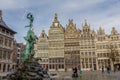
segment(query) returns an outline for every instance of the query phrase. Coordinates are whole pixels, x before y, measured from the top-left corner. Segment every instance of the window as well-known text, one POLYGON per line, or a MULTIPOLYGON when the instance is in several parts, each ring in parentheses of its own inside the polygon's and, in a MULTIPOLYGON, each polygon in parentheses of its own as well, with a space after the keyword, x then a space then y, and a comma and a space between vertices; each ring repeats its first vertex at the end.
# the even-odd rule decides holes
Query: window
POLYGON ((82 67, 85 68, 84 64, 82 64, 82 67))
POLYGON ((85 62, 88 62, 88 58, 87 59, 86 57, 85 62))
POLYGON ((52 69, 56 68, 55 67, 54 63, 52 66, 52 69))
POLYGON ((93 55, 95 55, 95 52, 93 52, 93 55))
POLYGON ((9 35, 9 31, 6 31, 6 34, 9 35))
POLYGON ((4 51, 3 55, 3 59, 6 59, 6 51, 4 51))
POLYGON ((0 37, 0 45, 3 45, 3 37, 0 37))
POLYGON ((96 63, 96 59, 94 57, 93 59, 93 63, 96 63))
POLYGON ((92 68, 92 64, 88 65, 91 67, 89 68, 92 68))
POLYGON ((3 72, 5 72, 6 64, 3 64, 3 72))
POLYGON ((81 55, 83 55, 83 52, 81 52, 81 55))
POLYGON ((1 69, 1 63, 0 65, 0 71, 1 69))
POLYGON ((0 50, 0 59, 2 59, 2 50, 0 50))
POLYGON ((64 68, 64 64, 62 64, 62 70, 64 68))
POLYGON ((91 56, 91 52, 89 52, 90 57, 91 56))
POLYGON ((98 52, 97 57, 99 57, 99 53, 98 52))
POLYGON ((5 33, 5 31, 6 30, 2 29, 2 33, 5 33))
POLYGON ((5 46, 7 46, 7 39, 5 39, 5 46))
POLYGON ((49 66, 50 70, 51 68, 51 63, 49 66))
POLYGON ((59 64, 59 68, 61 68, 61 64, 59 64))
POLYGON ((9 42, 8 46, 11 47, 12 43, 12 40, 9 40, 9 42))
POLYGON ((86 68, 88 68, 88 64, 86 64, 86 68))
POLYGON ((8 58, 9 60, 11 55, 9 51, 8 53, 7 56, 8 54, 8 58))
POLYGON ((92 63, 92 61, 90 57, 89 59, 89 63, 92 63))

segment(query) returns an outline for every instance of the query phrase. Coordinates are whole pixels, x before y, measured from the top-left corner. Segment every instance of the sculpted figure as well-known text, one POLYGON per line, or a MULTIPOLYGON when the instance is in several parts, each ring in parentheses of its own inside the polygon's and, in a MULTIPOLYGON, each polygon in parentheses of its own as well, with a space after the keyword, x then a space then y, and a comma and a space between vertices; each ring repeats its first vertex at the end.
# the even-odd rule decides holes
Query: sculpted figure
POLYGON ((29 24, 30 25, 25 27, 30 27, 27 33, 27 36, 23 38, 26 40, 26 47, 25 51, 24 51, 22 56, 21 59, 22 62, 26 61, 28 59, 33 57, 34 55, 34 43, 35 43, 37 38, 32 29, 33 21, 34 18, 30 12, 29 14, 28 12, 27 17, 30 21, 29 24))

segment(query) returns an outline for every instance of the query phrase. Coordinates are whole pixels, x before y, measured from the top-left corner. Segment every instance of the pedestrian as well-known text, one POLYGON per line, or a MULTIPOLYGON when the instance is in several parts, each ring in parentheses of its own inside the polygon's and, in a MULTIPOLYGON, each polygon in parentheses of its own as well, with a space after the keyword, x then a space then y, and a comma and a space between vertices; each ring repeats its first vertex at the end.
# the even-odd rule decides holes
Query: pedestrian
POLYGON ((81 69, 80 68, 79 74, 80 72, 80 78, 82 78, 82 73, 83 73, 81 69))
POLYGON ((104 67, 102 65, 102 75, 104 72, 104 67))
POLYGON ((108 65, 107 69, 107 73, 110 74, 110 67, 108 65))
POLYGON ((72 70, 73 72, 72 77, 75 77, 75 74, 74 76, 75 72, 75 69, 73 67, 72 70))
POLYGON ((75 74, 75 77, 78 77, 77 68, 76 66, 74 69, 75 73, 74 71, 75 74))

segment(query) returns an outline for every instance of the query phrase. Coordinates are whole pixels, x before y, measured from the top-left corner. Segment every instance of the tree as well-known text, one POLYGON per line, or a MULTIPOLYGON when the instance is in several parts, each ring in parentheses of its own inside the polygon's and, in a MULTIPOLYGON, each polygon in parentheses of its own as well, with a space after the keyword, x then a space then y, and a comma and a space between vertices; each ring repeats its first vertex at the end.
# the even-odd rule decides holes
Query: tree
POLYGON ((118 55, 119 57, 119 54, 116 46, 113 46, 111 43, 109 49, 110 49, 109 56, 109 58, 111 62, 112 69, 115 70, 114 66, 115 60, 117 57, 118 55))

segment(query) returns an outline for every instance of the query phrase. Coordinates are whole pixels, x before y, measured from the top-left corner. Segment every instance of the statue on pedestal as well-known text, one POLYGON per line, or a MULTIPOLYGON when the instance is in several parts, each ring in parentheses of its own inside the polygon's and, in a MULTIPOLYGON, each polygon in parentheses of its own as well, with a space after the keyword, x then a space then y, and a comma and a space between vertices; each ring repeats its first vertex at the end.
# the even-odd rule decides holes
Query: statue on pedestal
POLYGON ((34 45, 36 41, 37 38, 32 29, 33 29, 32 26, 33 26, 33 22, 34 18, 31 13, 28 13, 27 17, 30 21, 29 25, 25 27, 29 27, 29 29, 27 33, 27 36, 23 38, 26 40, 26 48, 24 52, 23 53, 22 57, 21 58, 22 63, 23 62, 27 60, 32 58, 33 57, 35 52, 34 51, 34 45))
POLYGON ((10 74, 7 75, 7 80, 51 80, 47 72, 38 62, 39 61, 35 59, 34 56, 35 52, 34 51, 34 45, 36 41, 37 38, 32 29, 33 23, 34 18, 31 13, 28 13, 27 17, 30 21, 29 25, 25 27, 29 27, 29 29, 26 36, 24 38, 26 41, 26 46, 25 50, 22 55, 21 59, 21 63, 20 63, 15 71, 10 74))

